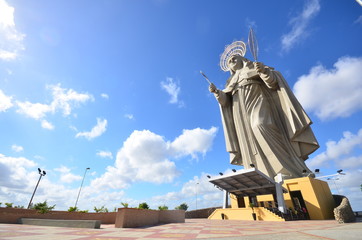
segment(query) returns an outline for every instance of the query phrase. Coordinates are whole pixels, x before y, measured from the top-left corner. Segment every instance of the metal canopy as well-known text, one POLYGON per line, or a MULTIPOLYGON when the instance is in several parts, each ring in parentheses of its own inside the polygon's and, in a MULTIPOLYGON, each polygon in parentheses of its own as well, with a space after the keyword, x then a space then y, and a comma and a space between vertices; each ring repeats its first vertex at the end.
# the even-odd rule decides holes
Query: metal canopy
MULTIPOLYGON (((271 194, 276 194, 276 187, 275 189, 276 182, 266 175, 256 169, 252 168, 252 169, 241 170, 225 175, 218 177, 211 178, 209 181, 218 187, 224 190, 237 196, 242 196, 240 197, 249 196, 254 197, 252 196, 271 194)), ((288 191, 283 187, 283 193, 288 191)))

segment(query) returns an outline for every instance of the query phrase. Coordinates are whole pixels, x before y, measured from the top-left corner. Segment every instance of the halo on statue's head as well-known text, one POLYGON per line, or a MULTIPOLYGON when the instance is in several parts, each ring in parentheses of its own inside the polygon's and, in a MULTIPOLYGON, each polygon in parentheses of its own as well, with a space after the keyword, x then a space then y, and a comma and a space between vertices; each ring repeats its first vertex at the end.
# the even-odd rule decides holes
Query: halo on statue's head
POLYGON ((223 71, 225 71, 225 72, 230 70, 228 66, 228 61, 231 56, 236 55, 241 55, 243 58, 246 52, 246 45, 244 42, 240 41, 236 41, 231 44, 225 47, 225 49, 220 58, 220 66, 223 71))

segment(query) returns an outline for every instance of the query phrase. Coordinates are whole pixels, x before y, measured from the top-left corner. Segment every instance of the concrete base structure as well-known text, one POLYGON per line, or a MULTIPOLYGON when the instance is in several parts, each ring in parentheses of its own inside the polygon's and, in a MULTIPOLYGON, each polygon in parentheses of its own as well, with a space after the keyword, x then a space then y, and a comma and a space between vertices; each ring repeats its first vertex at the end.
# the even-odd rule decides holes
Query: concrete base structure
POLYGON ((125 208, 119 208, 116 216, 115 227, 118 228, 130 228, 137 227, 150 226, 159 224, 172 223, 185 223, 185 210, 151 210, 147 209, 125 208))
MULTIPOLYGON (((284 195, 285 205, 289 212, 294 212, 303 211, 312 220, 319 220, 334 219, 333 210, 335 207, 335 203, 328 185, 325 181, 320 180, 309 177, 302 177, 304 178, 299 178, 284 180, 283 187, 289 192, 282 194, 284 195)), ((253 220, 252 215, 252 208, 248 207, 252 197, 240 197, 230 194, 231 204, 231 208, 227 209, 217 209, 208 219, 223 219, 244 220, 253 220)), ((285 221, 283 219, 267 209, 268 208, 274 209, 278 208, 276 197, 270 194, 268 195, 258 195, 252 198, 256 198, 257 206, 253 208, 257 216, 257 220, 268 221, 285 221)))
POLYGON ((73 228, 90 228, 99 229, 101 225, 101 221, 97 220, 73 220, 43 219, 19 218, 18 223, 21 224, 31 225, 44 226, 64 227, 73 228))

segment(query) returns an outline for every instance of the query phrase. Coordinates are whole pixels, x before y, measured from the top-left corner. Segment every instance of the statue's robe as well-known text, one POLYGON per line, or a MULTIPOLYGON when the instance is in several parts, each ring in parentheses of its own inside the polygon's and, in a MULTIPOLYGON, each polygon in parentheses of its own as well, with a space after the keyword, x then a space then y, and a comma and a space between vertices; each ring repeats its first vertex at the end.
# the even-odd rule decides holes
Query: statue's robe
POLYGON ((308 157, 308 155, 315 151, 319 146, 317 141, 310 127, 312 122, 292 92, 282 75, 271 68, 266 67, 266 74, 259 75, 255 70, 252 63, 248 62, 245 67, 239 70, 228 79, 226 88, 215 95, 220 104, 227 151, 230 153, 230 164, 243 165, 246 169, 250 168, 250 164, 254 164, 256 168, 272 178, 281 173, 287 177, 303 177, 303 172, 312 173, 307 167, 304 162, 308 157))

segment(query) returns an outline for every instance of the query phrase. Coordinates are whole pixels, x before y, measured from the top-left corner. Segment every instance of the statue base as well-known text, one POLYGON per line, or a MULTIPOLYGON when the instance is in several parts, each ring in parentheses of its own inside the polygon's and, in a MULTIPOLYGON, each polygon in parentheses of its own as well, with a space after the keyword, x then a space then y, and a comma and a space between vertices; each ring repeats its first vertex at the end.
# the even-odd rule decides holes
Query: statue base
POLYGON ((268 221, 277 221, 309 219, 314 220, 319 220, 334 219, 333 210, 335 207, 335 203, 328 184, 324 181, 308 177, 303 177, 301 178, 297 178, 284 180, 283 186, 288 192, 283 194, 287 212, 283 214, 278 210, 278 206, 275 194, 261 195, 243 197, 230 194, 231 204, 231 208, 221 209, 215 210, 209 217, 209 219, 222 219, 245 220, 252 220, 255 212, 257 220, 268 221))

